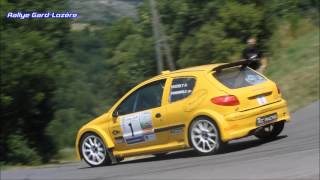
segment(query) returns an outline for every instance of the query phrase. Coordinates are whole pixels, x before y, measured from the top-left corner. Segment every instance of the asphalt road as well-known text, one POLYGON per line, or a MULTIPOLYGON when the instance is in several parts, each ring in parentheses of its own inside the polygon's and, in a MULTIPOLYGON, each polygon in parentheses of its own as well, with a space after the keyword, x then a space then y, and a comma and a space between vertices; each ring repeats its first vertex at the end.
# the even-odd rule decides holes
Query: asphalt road
POLYGON ((6 179, 111 179, 189 179, 272 179, 319 179, 319 102, 316 102, 292 114, 292 122, 287 124, 284 130, 277 140, 269 142, 262 142, 252 137, 230 142, 228 148, 221 154, 209 156, 197 156, 191 151, 172 153, 163 158, 147 157, 140 159, 126 161, 117 165, 94 168, 90 168, 84 163, 77 163, 30 169, 14 170, 1 172, 1 180, 6 179))

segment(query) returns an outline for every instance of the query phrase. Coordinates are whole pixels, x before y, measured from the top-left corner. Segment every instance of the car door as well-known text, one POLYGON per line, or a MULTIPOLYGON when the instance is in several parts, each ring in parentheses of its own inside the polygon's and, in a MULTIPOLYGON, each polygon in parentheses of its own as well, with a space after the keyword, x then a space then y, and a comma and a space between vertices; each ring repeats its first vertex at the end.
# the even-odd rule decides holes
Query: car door
POLYGON ((197 104, 194 103, 202 98, 200 96, 196 96, 192 97, 194 88, 196 83, 196 77, 182 76, 184 77, 174 77, 171 81, 169 90, 168 101, 169 102, 166 107, 167 111, 166 117, 168 120, 168 126, 175 127, 170 132, 168 136, 168 142, 179 142, 184 140, 184 135, 186 130, 187 130, 185 122, 190 119, 189 114, 190 116, 190 108, 196 108, 197 104))
POLYGON ((168 136, 166 133, 155 133, 155 129, 164 126, 166 115, 165 109, 162 105, 163 99, 163 95, 165 90, 165 86, 166 80, 165 79, 161 80, 158 80, 147 84, 139 88, 124 99, 115 109, 113 113, 117 113, 119 117, 115 117, 110 128, 111 136, 113 136, 115 143, 115 150, 118 151, 132 149, 136 148, 137 152, 139 148, 166 143, 168 136))

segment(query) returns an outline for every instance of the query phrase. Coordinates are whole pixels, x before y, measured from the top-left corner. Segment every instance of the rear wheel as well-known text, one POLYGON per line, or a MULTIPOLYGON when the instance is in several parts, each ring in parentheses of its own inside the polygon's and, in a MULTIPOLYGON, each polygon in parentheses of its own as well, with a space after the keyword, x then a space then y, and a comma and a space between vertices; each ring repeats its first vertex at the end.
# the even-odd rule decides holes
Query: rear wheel
POLYGON ((254 135, 258 138, 264 140, 271 140, 277 137, 282 131, 284 127, 284 121, 279 121, 281 122, 278 122, 265 126, 259 128, 254 135))
POLYGON ((87 164, 93 167, 109 164, 111 164, 111 161, 108 155, 106 147, 101 138, 95 134, 91 133, 87 133, 89 134, 86 134, 82 137, 80 146, 81 150, 81 154, 83 158, 87 164))
POLYGON ((189 141, 192 146, 196 151, 198 154, 203 155, 213 154, 217 153, 220 149, 221 145, 221 141, 218 129, 216 126, 209 118, 202 117, 193 121, 189 129, 189 141))

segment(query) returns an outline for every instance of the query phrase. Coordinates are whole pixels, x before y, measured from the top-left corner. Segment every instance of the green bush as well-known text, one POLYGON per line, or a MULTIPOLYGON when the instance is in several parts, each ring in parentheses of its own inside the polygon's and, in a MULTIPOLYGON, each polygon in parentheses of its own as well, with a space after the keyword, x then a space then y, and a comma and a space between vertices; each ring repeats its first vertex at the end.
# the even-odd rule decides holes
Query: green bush
POLYGON ((29 147, 27 142, 25 138, 22 135, 18 134, 13 134, 9 136, 7 141, 8 147, 8 158, 12 164, 26 164, 33 165, 38 164, 41 162, 41 158, 40 157, 34 149, 29 147))

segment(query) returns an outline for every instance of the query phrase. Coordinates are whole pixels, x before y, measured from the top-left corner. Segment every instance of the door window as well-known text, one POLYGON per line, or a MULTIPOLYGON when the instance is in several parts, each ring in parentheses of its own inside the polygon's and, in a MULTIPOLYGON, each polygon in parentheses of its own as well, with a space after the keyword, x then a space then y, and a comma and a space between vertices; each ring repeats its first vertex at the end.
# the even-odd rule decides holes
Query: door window
POLYGON ((186 77, 184 78, 177 78, 172 81, 172 82, 169 99, 170 102, 174 102, 185 98, 189 96, 192 92, 195 85, 195 78, 190 77, 186 77))
POLYGON ((126 98, 118 107, 116 111, 118 111, 118 114, 121 115, 129 114, 134 112, 134 108, 136 105, 137 93, 135 92, 133 93, 126 98))
POLYGON ((130 95, 118 106, 117 110, 119 115, 123 115, 136 112, 154 108, 159 107, 161 106, 161 102, 163 93, 163 91, 165 84, 165 80, 159 80, 146 85, 140 88, 134 92, 130 95))

